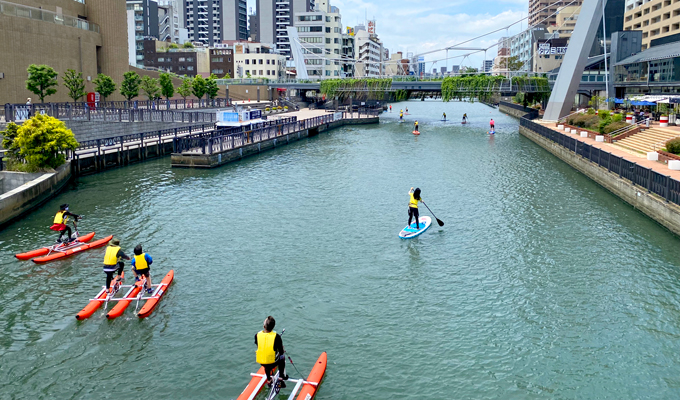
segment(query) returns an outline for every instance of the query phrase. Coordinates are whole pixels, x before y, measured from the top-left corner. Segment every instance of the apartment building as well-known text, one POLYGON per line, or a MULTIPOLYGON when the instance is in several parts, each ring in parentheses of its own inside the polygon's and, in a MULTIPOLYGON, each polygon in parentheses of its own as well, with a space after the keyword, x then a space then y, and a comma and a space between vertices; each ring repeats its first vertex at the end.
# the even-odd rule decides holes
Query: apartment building
MULTIPOLYGON (((385 74, 389 76, 402 75, 408 75, 409 71, 409 60, 405 58, 402 52, 391 53, 391 56, 387 62, 386 60, 386 70, 385 74)), ((442 67, 442 74, 446 71, 446 67, 442 67)))
POLYGON ((180 44, 182 44, 188 40, 186 30, 182 24, 180 16, 182 14, 182 10, 180 6, 181 2, 177 0, 158 0, 158 19, 159 23, 158 32, 158 40, 180 44))
MULTIPOLYGON (((51 102, 72 101, 68 96, 68 92, 61 84, 61 77, 68 68, 82 73, 86 83, 85 91, 93 91, 94 87, 92 81, 100 72, 108 75, 118 82, 122 81, 123 73, 128 71, 128 51, 125 2, 105 0, 88 0, 84 2, 69 0, 22 0, 15 2, 10 0, 0 2, 0 35, 4 40, 0 41, 0 74, 0 103, 25 103, 28 96, 38 103, 35 95, 26 89, 27 67, 31 64, 48 64, 59 74, 60 87, 55 95, 50 96, 45 100, 51 102)), ((123 99, 119 94, 113 94, 110 99, 115 100, 123 99)))
POLYGON ((205 0, 184 0, 184 18, 188 34, 189 40, 195 43, 201 43, 205 46, 211 46, 222 41, 223 37, 222 22, 224 15, 223 3, 221 1, 205 0))
POLYGON ((509 53, 510 57, 517 57, 517 60, 523 64, 519 71, 531 71, 534 54, 533 49, 536 42, 540 40, 544 40, 549 36, 545 26, 539 25, 541 26, 534 26, 529 29, 509 38, 509 53))
POLYGON ((355 42, 354 33, 348 31, 347 33, 343 33, 342 38, 342 52, 341 71, 340 73, 342 78, 355 76, 355 42))
POLYGON ((308 77, 322 79, 339 78, 343 69, 343 32, 340 12, 338 8, 330 5, 328 0, 322 0, 317 3, 314 11, 295 14, 294 25, 297 31, 305 61, 308 77))
POLYGON ((382 43, 376 34, 374 34, 360 28, 356 30, 355 38, 356 54, 355 77, 373 77, 383 75, 385 71, 383 63, 384 52, 382 43))
POLYGON ((583 2, 579 0, 575 1, 564 0, 560 1, 546 0, 529 0, 529 25, 532 26, 543 25, 548 27, 556 25, 557 21, 556 13, 562 8, 569 6, 581 6, 583 2))
POLYGON ((241 42, 236 41, 228 43, 233 48, 234 58, 235 78, 259 78, 278 79, 284 77, 284 75, 286 57, 277 51, 274 44, 269 44, 246 41, 241 42))
POLYGON ((651 40, 675 34, 680 33, 680 0, 626 0, 624 20, 624 30, 638 30, 642 31, 642 50, 649 49, 651 40))
POLYGON ((274 43, 278 51, 287 57, 291 57, 291 50, 286 28, 290 26, 294 26, 294 17, 296 13, 312 12, 315 8, 315 0, 256 0, 257 18, 258 16, 259 41, 263 43, 274 43))
POLYGON ((159 38, 159 18, 158 3, 153 0, 126 0, 127 18, 127 29, 129 52, 129 65, 138 66, 140 67, 144 65, 144 42, 145 38, 159 38))
POLYGON ((248 40, 248 25, 247 4, 247 0, 222 0, 224 13, 223 14, 223 40, 248 40))

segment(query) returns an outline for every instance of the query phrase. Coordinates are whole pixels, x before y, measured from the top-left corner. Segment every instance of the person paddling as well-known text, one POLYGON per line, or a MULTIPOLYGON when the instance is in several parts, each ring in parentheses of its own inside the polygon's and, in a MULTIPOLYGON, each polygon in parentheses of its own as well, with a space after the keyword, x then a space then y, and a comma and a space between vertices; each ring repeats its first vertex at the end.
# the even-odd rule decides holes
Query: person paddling
POLYGON ((467 119, 467 115, 465 112, 462 118, 462 122, 465 123, 467 123, 468 117, 467 119))
POLYGON ((140 280, 140 276, 146 277, 145 287, 148 294, 153 292, 151 279, 150 274, 150 266, 153 261, 151 256, 143 252, 141 243, 134 248, 134 256, 131 262, 133 273, 135 274, 136 280, 140 280))
MULTIPOLYGON (((279 380, 285 381, 289 378, 285 373, 285 349, 280 335, 273 331, 276 322, 272 316, 268 316, 264 321, 263 326, 263 330, 259 332, 255 335, 255 345, 257 345, 256 356, 256 362, 264 367, 267 380, 267 384, 271 385, 276 383, 272 381, 271 373, 277 366, 279 370, 279 380)), ((281 382, 281 388, 286 388, 285 382, 281 382)))
POLYGON ((445 122, 446 120, 446 113, 444 112, 442 117, 445 122))
POLYGON ((399 117, 400 121, 403 121, 403 117, 404 113, 403 115, 403 110, 400 109, 400 113, 399 117))
POLYGON ((59 236, 57 242, 69 243, 70 241, 74 240, 71 236, 72 232, 70 227, 67 225, 69 216, 75 217, 76 222, 81 216, 69 212, 69 204, 62 204, 59 211, 57 212, 53 221, 53 225, 49 229, 59 232, 59 236), (65 240, 61 239, 65 231, 67 235, 65 240))
POLYGON ((493 119, 491 119, 490 122, 490 130, 491 132, 495 132, 495 123, 493 119))
POLYGON ((389 109, 390 114, 392 111, 392 107, 390 104, 389 109))
POLYGON ((408 108, 406 108, 405 111, 406 114, 408 114, 408 108))
POLYGON ((417 119, 414 123, 414 132, 419 132, 418 128, 418 124, 419 126, 417 119))
POLYGON ((416 227, 419 231, 419 219, 418 202, 422 202, 421 196, 421 190, 418 188, 414 189, 412 186, 409 192, 410 197, 408 215, 409 215, 408 222, 408 227, 410 227, 412 218, 415 218, 416 227))
POLYGON ((117 275, 116 280, 118 281, 122 280, 122 275, 124 267, 124 263, 123 260, 131 260, 121 249, 119 240, 114 238, 108 245, 104 257, 104 264, 103 269, 106 275, 106 288, 107 292, 114 292, 111 288, 111 283, 113 279, 113 275, 117 270, 117 275))

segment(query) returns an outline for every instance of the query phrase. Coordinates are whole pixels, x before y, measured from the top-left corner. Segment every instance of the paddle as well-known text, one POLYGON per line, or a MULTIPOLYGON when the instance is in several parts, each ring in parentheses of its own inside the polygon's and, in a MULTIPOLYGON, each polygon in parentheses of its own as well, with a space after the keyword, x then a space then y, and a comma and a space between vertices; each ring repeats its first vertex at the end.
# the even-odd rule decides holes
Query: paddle
POLYGON ((436 220, 439 225, 440 226, 444 226, 444 222, 437 218, 434 214, 424 202, 424 201, 421 200, 421 201, 426 207, 430 212, 436 220))

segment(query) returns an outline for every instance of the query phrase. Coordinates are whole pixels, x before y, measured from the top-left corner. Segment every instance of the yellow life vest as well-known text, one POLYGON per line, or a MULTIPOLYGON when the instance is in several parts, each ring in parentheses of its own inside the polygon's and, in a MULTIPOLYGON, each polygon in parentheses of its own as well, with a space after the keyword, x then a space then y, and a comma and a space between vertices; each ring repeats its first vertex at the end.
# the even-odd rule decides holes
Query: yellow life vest
POLYGON ((135 268, 137 271, 144 270, 148 268, 148 266, 147 262, 145 258, 146 253, 142 253, 142 254, 134 256, 135 264, 135 268))
POLYGON ((276 332, 274 331, 267 333, 260 331, 257 335, 257 339, 258 347, 256 351, 256 362, 263 365, 272 364, 276 362, 276 355, 274 349, 274 345, 276 336, 276 332))
POLYGON ((410 196, 409 207, 414 208, 418 208, 418 200, 415 199, 413 193, 409 193, 410 196))
POLYGON ((53 223, 54 224, 61 224, 65 223, 64 220, 64 213, 66 213, 66 211, 64 209, 63 211, 59 211, 55 216, 53 223))
POLYGON ((104 265, 107 265, 112 266, 117 264, 119 260, 117 256, 118 251, 122 248, 119 246, 108 246, 105 253, 104 261, 104 265))

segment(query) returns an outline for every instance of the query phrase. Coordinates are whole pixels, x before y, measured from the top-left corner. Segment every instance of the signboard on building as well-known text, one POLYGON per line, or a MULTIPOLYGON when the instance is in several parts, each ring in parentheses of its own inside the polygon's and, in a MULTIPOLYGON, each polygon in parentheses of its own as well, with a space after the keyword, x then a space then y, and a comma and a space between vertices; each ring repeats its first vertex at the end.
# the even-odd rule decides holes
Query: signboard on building
POLYGON ((262 111, 260 110, 251 110, 250 113, 250 120, 258 119, 261 118, 262 111))
POLYGON ((549 55, 562 54, 566 54, 567 48, 568 47, 551 47, 550 43, 540 43, 538 49, 538 54, 541 55, 549 55))
POLYGON ((238 44, 234 45, 234 53, 237 54, 244 54, 243 49, 243 45, 241 44, 238 44))
POLYGON ((218 112, 217 113, 217 122, 239 122, 239 116, 237 112, 232 112, 220 111, 218 112))
POLYGON ((354 36, 355 35, 354 30, 354 28, 350 27, 345 28, 347 29, 347 35, 352 36, 354 36))
POLYGON ((375 34, 375 21, 368 21, 368 33, 371 34, 375 34))

